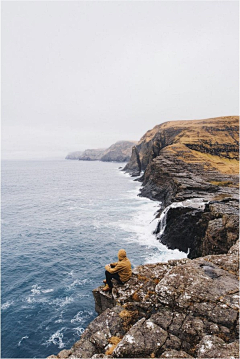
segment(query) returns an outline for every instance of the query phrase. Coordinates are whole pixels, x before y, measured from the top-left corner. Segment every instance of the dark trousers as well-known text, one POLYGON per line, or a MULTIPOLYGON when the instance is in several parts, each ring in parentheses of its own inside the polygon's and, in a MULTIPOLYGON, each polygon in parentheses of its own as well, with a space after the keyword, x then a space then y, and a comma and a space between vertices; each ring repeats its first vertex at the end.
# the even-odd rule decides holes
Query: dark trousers
POLYGON ((113 285, 111 279, 112 281, 112 278, 116 279, 119 283, 119 284, 123 284, 120 278, 118 273, 116 273, 112 274, 107 271, 105 271, 106 281, 110 288, 113 288, 113 285))

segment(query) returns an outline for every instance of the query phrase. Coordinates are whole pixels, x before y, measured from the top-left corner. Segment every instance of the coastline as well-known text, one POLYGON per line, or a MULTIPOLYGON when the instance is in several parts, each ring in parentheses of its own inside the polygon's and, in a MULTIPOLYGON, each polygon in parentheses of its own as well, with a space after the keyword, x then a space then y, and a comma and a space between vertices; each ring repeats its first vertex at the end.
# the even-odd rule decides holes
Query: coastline
POLYGON ((157 216, 158 224, 155 233, 159 241, 171 249, 183 250, 189 257, 162 263, 141 265, 134 269, 132 278, 122 287, 115 285, 112 296, 103 292, 101 286, 93 290, 96 311, 100 314, 88 327, 78 342, 70 349, 48 358, 82 358, 147 357, 155 358, 204 358, 216 356, 238 358, 238 312, 239 308, 238 267, 239 244, 238 240, 238 174, 236 169, 237 149, 238 118, 233 116, 203 120, 165 123, 146 133, 132 151, 132 157, 124 170, 143 183, 139 195, 162 204, 157 216), (233 132, 227 132, 230 125, 233 132), (187 131, 191 131, 191 136, 187 136, 187 131), (113 337, 118 338, 114 343, 113 337))

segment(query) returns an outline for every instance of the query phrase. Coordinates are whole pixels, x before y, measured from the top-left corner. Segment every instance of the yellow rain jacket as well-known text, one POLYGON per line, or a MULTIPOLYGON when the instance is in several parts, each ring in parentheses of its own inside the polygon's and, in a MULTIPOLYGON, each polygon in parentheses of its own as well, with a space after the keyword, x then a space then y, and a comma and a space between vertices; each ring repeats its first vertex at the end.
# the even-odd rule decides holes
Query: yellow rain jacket
POLYGON ((118 273, 120 278, 122 282, 126 282, 131 277, 132 273, 130 260, 128 259, 126 255, 126 251, 124 249, 120 249, 118 253, 118 257, 119 261, 111 264, 111 265, 115 267, 112 268, 108 265, 105 266, 105 269, 110 273, 115 274, 113 273, 118 273))

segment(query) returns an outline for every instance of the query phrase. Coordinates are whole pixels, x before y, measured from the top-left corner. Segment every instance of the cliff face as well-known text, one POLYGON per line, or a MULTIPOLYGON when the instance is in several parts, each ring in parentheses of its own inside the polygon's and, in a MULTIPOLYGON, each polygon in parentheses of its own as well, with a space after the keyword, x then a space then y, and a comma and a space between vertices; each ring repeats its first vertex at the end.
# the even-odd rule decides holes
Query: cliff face
POLYGON ((177 248, 185 252, 189 251, 189 259, 210 254, 226 253, 238 238, 238 170, 239 166, 238 155, 239 148, 238 139, 238 117, 222 117, 207 120, 170 122, 157 126, 152 130, 147 132, 133 149, 131 160, 124 169, 134 175, 144 169, 144 174, 141 179, 143 183, 141 195, 161 202, 161 209, 159 213, 159 223, 156 233, 158 239, 172 249, 177 248))
POLYGON ((203 120, 179 121, 171 121, 156 126, 142 137, 135 147, 135 152, 134 154, 125 168, 125 170, 131 172, 132 170, 137 171, 145 170, 152 160, 161 154, 162 149, 174 144, 180 144, 192 150, 198 151, 200 153, 205 153, 229 159, 238 159, 238 116, 230 116, 226 117, 221 117, 203 120))
POLYGON ((86 149, 78 159, 81 160, 90 161, 101 160, 101 158, 104 154, 106 150, 107 149, 86 149))
POLYGON ((130 141, 120 141, 116 143, 109 147, 101 158, 101 161, 109 161, 126 162, 130 160, 131 152, 132 152, 132 148, 136 142, 130 141))
POLYGON ((187 252, 190 258, 140 266, 134 269, 131 279, 123 287, 115 282, 112 295, 103 292, 101 287, 94 289, 95 309, 99 315, 88 327, 71 349, 62 351, 57 355, 49 358, 156 358, 239 358, 239 345, 238 341, 239 325, 239 285, 238 281, 239 257, 238 222, 238 117, 220 117, 220 118, 197 121, 170 122, 158 126, 144 135, 138 144, 133 147, 131 159, 124 169, 134 175, 144 170, 144 174, 140 179, 143 183, 141 195, 161 202, 158 227, 156 229, 156 237, 171 248, 178 248, 187 252))
POLYGON ((101 286, 93 291, 97 311, 99 315, 87 328, 78 342, 69 350, 63 350, 57 355, 49 358, 120 358, 134 357, 151 358, 238 358, 238 311, 239 307, 238 284, 238 242, 230 250, 227 254, 219 255, 211 255, 193 260, 187 259, 169 261, 165 264, 161 263, 141 266, 135 268, 133 275, 129 281, 123 286, 115 283, 112 295, 104 293, 101 286))
POLYGON ((132 148, 136 142, 132 141, 118 141, 118 142, 110 146, 109 148, 105 149, 88 149, 83 152, 73 152, 66 156, 66 159, 75 159, 87 161, 93 161, 97 160, 105 162, 125 162, 129 161, 131 156, 132 148))

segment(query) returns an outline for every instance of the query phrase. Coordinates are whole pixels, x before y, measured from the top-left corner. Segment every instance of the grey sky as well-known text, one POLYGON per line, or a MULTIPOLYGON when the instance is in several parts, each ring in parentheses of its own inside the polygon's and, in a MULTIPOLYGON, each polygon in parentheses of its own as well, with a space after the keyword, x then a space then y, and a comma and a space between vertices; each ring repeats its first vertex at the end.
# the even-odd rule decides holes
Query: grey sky
POLYGON ((143 134, 157 124, 170 120, 195 119, 238 114, 238 2, 173 2, 126 1, 112 2, 22 2, 2 2, 2 159, 64 157, 68 152, 90 148, 107 147, 119 140, 139 140, 143 134))

